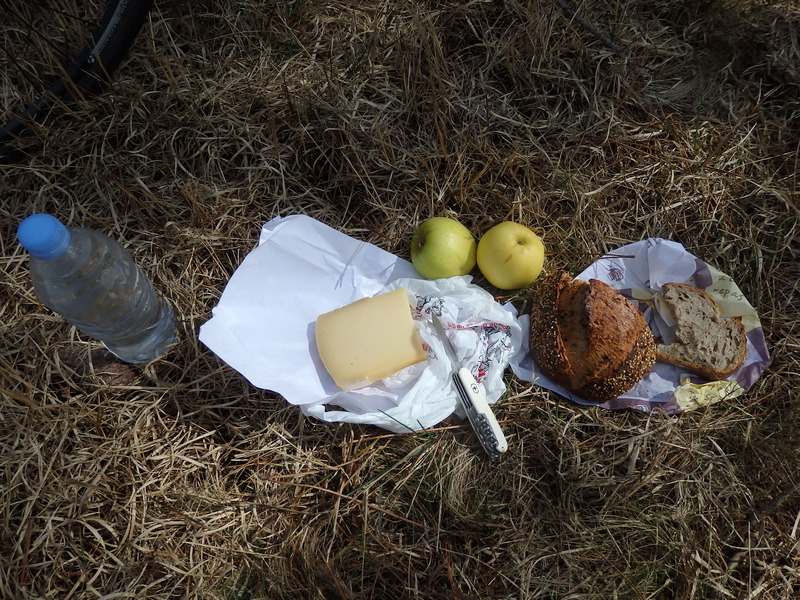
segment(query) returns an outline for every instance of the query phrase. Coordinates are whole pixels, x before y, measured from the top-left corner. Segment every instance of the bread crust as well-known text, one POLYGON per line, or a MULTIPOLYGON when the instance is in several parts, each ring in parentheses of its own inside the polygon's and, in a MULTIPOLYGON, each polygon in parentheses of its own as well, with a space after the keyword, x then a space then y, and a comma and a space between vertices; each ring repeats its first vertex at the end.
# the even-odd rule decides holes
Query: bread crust
POLYGON ((567 388, 569 384, 569 376, 570 370, 559 329, 557 309, 558 301, 561 291, 570 281, 569 275, 562 271, 559 271, 542 276, 536 284, 531 287, 530 299, 532 308, 530 314, 530 346, 534 359, 541 370, 557 384, 567 388))
POLYGON ((648 336, 641 335, 646 329, 649 334, 649 328, 641 315, 633 304, 621 294, 602 281, 593 279, 589 281, 590 291, 585 304, 589 322, 587 363, 593 367, 593 378, 603 378, 613 374, 618 366, 624 363, 641 337, 645 338, 644 347, 648 336))
MULTIPOLYGON (((681 283, 667 283, 662 286, 662 291, 665 295, 670 289, 685 290, 705 300, 713 313, 711 319, 735 330, 735 335, 737 339, 737 353, 731 360, 730 365, 724 369, 715 369, 703 365, 696 361, 684 360, 669 353, 669 345, 657 344, 656 349, 656 359, 665 362, 681 366, 695 373, 708 380, 720 380, 728 378, 742 366, 746 358, 747 349, 746 332, 744 325, 740 317, 733 317, 729 319, 722 319, 718 303, 705 291, 690 285, 681 283)), ((682 331, 680 324, 676 324, 676 341, 680 342, 682 331)))
POLYGON ((590 400, 602 401, 615 398, 623 394, 644 377, 652 368, 655 362, 655 349, 654 340, 650 329, 646 326, 637 337, 633 347, 624 361, 601 377, 596 377, 589 380, 581 387, 575 390, 575 394, 590 400))
POLYGON ((531 290, 531 351, 538 367, 557 384, 590 401, 600 402, 618 397, 636 384, 652 367, 655 361, 655 344, 649 327, 634 305, 618 292, 603 282, 593 279, 588 282, 577 280, 573 281, 565 271, 557 271, 542 278, 531 290))

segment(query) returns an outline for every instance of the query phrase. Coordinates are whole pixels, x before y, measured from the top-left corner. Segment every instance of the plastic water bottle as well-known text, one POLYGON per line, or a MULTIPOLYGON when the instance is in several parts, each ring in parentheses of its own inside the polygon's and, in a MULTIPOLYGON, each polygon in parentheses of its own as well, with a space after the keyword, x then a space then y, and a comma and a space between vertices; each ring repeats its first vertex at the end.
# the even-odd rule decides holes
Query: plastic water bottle
POLYGON ((124 361, 137 364, 147 363, 164 353, 177 338, 177 326, 172 309, 166 301, 157 294, 150 281, 122 245, 102 233, 89 229, 66 226, 50 214, 35 214, 25 219, 18 228, 17 238, 31 255, 30 270, 36 295, 44 305, 61 315, 86 335, 101 341, 108 350, 124 361))

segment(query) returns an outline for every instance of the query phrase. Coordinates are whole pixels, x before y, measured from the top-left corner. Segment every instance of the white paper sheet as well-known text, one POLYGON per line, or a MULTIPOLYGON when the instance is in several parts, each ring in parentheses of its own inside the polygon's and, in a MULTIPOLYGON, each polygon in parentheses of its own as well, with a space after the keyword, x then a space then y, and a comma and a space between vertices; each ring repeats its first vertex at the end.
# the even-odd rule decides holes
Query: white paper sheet
POLYGON ((310 349, 313 339, 310 332, 317 316, 366 296, 374 295, 391 280, 401 277, 418 277, 412 265, 377 247, 351 238, 307 216, 294 215, 284 218, 278 217, 263 226, 258 246, 248 254, 229 280, 218 305, 212 312, 212 318, 201 327, 199 338, 222 359, 245 376, 254 386, 279 392, 293 404, 313 403, 329 395, 310 349))
POLYGON ((488 292, 473 284, 468 276, 432 281, 421 279, 411 264, 373 245, 356 240, 305 215, 275 218, 263 226, 258 246, 250 252, 228 282, 210 320, 201 326, 199 339, 256 387, 280 393, 290 404, 299 405, 305 414, 324 420, 369 424, 400 432, 431 427, 455 412, 456 396, 449 379, 452 368, 429 322, 431 309, 440 313, 453 324, 453 341, 483 388, 491 404, 505 392, 503 373, 512 355, 520 350, 523 333, 513 311, 499 306, 488 292), (429 347, 429 360, 371 387, 353 392, 339 392, 319 359, 313 330, 317 315, 401 285, 410 291, 420 334, 429 347))

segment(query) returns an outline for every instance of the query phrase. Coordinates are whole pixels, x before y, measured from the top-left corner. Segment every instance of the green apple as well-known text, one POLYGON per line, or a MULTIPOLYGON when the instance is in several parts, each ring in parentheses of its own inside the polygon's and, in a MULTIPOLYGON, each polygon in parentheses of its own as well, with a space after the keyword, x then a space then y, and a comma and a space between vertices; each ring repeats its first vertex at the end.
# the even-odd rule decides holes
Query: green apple
POLYGON ((435 279, 466 275, 476 266, 476 242, 470 231, 457 220, 445 217, 432 217, 420 224, 413 233, 410 252, 413 266, 426 279, 435 279))
POLYGON ((520 289, 527 286, 537 279, 543 268, 545 250, 542 241, 530 228, 514 222, 506 221, 493 226, 481 238, 477 247, 477 263, 481 273, 495 287, 504 290, 520 289))

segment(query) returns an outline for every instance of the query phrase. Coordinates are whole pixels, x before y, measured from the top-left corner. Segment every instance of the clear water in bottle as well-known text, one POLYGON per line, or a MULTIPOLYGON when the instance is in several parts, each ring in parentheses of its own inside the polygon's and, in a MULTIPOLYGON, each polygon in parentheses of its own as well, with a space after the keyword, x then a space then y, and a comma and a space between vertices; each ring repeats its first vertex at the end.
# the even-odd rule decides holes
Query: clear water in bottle
POLYGON ((36 295, 44 305, 61 315, 86 335, 101 341, 107 349, 124 361, 139 364, 148 362, 163 354, 176 339, 176 321, 171 307, 154 289, 149 279, 134 262, 123 246, 111 238, 99 232, 84 228, 66 227, 50 215, 39 214, 27 218, 19 227, 18 240, 31 254, 30 269, 36 295))

